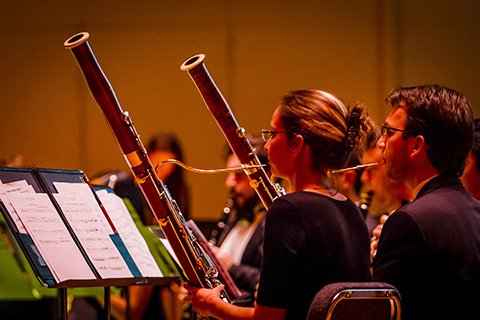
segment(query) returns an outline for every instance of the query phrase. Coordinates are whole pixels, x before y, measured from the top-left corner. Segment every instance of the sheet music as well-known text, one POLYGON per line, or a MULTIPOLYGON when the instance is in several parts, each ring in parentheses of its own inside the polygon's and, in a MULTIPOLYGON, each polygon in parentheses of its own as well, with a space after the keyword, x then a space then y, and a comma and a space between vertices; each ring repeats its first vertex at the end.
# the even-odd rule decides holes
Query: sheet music
POLYGON ((75 233, 85 251, 102 278, 124 278, 133 276, 123 258, 109 235, 114 233, 109 223, 89 187, 86 193, 85 184, 77 183, 72 183, 67 185, 64 183, 53 183, 58 191, 68 189, 68 193, 59 193, 53 194, 61 208, 65 216, 75 233), (67 188, 62 189, 59 185, 67 188))
POLYGON ((69 193, 81 193, 92 194, 92 190, 88 184, 86 183, 76 183, 62 182, 54 181, 53 184, 55 187, 58 193, 68 194, 69 193))
POLYGON ((9 193, 7 196, 32 239, 55 278, 57 282, 73 279, 95 279, 95 276, 88 265, 47 194, 39 193, 9 193))
POLYGON ((165 247, 170 254, 174 259, 179 266, 181 266, 180 262, 173 249, 171 245, 167 239, 165 238, 159 238, 159 239, 165 247))
POLYGON ((131 255, 135 263, 144 277, 162 277, 163 275, 156 262, 150 252, 148 246, 137 227, 122 199, 118 196, 105 190, 99 190, 97 194, 109 215, 119 234, 124 243, 131 255))
POLYGON ((105 216, 93 194, 92 190, 88 184, 84 183, 76 183, 56 182, 52 182, 59 193, 60 194, 84 194, 81 198, 82 205, 84 206, 84 209, 90 212, 98 219, 97 223, 101 224, 103 229, 106 230, 109 234, 113 234, 114 232, 109 222, 105 216))
POLYGON ((26 180, 21 180, 17 181, 4 184, 0 184, 0 198, 3 202, 11 217, 15 225, 20 233, 28 233, 16 211, 6 194, 13 193, 35 193, 35 192, 32 186, 28 184, 26 180))

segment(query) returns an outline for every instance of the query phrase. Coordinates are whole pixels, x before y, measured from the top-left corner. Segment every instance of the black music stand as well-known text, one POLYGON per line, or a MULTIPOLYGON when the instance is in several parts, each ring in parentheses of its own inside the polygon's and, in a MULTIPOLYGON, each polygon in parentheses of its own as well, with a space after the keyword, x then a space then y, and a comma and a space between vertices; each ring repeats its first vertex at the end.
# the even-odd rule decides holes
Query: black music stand
MULTIPOLYGON (((59 319, 68 319, 67 306, 67 288, 94 287, 104 287, 104 319, 110 319, 110 290, 111 286, 122 287, 144 284, 163 286, 179 279, 180 271, 171 268, 166 272, 161 268, 152 276, 143 276, 138 268, 135 260, 122 239, 105 208, 83 172, 74 170, 64 170, 37 168, 10 168, 0 167, 1 200, 0 209, 11 232, 33 272, 44 288, 58 288, 59 319), (85 248, 85 244, 75 231, 79 228, 74 219, 68 219, 64 209, 56 199, 58 192, 56 183, 64 183, 68 186, 81 187, 87 191, 78 197, 94 197, 93 205, 100 212, 99 216, 107 221, 101 226, 97 223, 92 232, 98 232, 102 226, 109 230, 111 242, 118 259, 124 259, 125 265, 125 275, 110 277, 102 277, 100 271, 85 248), (90 268, 91 276, 84 276, 78 279, 73 278, 59 279, 59 273, 52 264, 54 255, 44 256, 47 248, 51 248, 55 245, 61 245, 62 242, 68 242, 72 247, 79 247, 74 256, 64 257, 55 261, 57 267, 62 265, 63 269, 70 259, 78 259, 84 263, 86 269, 90 268), (33 220, 37 219, 42 221, 35 225, 40 232, 42 224, 49 217, 44 217, 42 211, 42 204, 49 201, 54 209, 49 212, 59 226, 68 230, 61 234, 71 236, 71 241, 60 239, 48 240, 37 238, 33 226, 35 222, 31 222, 23 213, 28 211, 33 220), (25 196, 33 206, 29 207, 20 202, 25 196), (37 194, 42 194, 39 203, 35 203, 37 194), (50 247, 44 244, 50 242, 50 247)), ((109 261, 101 265, 104 269, 108 269, 109 261)), ((151 257, 155 264, 158 261, 151 257)))

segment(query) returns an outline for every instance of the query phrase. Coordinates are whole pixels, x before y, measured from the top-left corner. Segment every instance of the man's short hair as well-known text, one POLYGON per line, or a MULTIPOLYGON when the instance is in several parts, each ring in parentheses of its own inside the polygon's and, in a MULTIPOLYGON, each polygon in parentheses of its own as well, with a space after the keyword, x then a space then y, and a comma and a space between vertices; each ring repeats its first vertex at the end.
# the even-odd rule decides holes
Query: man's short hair
POLYGON ((401 87, 392 90, 386 100, 394 108, 405 108, 407 115, 404 137, 421 135, 425 138, 427 158, 438 171, 459 174, 463 171, 465 159, 471 149, 473 141, 473 111, 469 102, 461 93, 449 88, 439 85, 423 85, 412 87, 401 87))

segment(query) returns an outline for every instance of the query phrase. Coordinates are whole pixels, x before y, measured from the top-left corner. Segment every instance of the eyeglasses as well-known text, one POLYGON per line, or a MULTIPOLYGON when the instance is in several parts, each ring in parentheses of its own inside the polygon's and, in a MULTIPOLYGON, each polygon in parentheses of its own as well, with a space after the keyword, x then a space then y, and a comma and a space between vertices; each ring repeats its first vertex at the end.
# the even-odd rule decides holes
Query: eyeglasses
POLYGON ((382 136, 386 135, 388 137, 392 136, 393 134, 392 130, 393 131, 404 132, 408 133, 408 131, 395 128, 388 126, 386 123, 382 125, 382 136))
POLYGON ((264 129, 263 128, 261 132, 262 136, 262 139, 266 142, 267 142, 275 135, 273 134, 282 133, 290 133, 287 131, 272 131, 264 129))

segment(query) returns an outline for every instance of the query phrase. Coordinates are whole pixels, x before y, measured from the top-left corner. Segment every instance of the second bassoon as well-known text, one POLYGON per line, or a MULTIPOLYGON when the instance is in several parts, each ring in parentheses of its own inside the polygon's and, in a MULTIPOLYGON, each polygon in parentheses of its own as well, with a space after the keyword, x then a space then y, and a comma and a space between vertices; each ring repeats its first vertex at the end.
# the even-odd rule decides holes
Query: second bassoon
POLYGON ((267 210, 276 198, 284 194, 283 189, 278 185, 273 184, 262 167, 253 147, 246 136, 244 128, 239 126, 232 112, 225 99, 209 74, 204 63, 205 55, 198 54, 185 61, 181 66, 181 70, 187 71, 194 82, 206 105, 212 114, 227 140, 232 150, 238 158, 250 180, 250 186, 253 187, 267 210))

